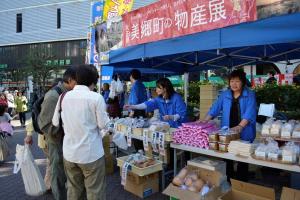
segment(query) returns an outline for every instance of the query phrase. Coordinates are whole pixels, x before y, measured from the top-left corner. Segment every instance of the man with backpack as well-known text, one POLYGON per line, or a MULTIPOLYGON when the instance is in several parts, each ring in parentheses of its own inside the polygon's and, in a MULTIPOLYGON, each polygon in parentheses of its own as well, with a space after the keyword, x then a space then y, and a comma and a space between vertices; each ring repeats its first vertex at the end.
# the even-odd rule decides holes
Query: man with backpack
POLYGON ((53 126, 52 122, 52 118, 55 110, 56 105, 61 94, 73 89, 76 84, 76 67, 70 67, 63 73, 63 83, 59 85, 48 91, 45 95, 41 105, 41 110, 37 117, 38 127, 41 131, 45 135, 48 148, 49 156, 51 171, 51 185, 53 197, 57 200, 63 200, 67 199, 65 183, 66 183, 66 177, 63 164, 63 156, 62 152, 63 136, 64 135, 62 127, 57 127, 53 126))
MULTIPOLYGON (((46 186, 47 191, 51 191, 51 171, 49 157, 48 149, 45 136, 39 128, 38 123, 38 117, 41 111, 41 103, 42 105, 44 98, 44 94, 42 97, 38 98, 37 94, 34 100, 32 102, 32 119, 29 120, 27 125, 26 126, 26 136, 24 140, 25 144, 33 145, 31 144, 33 143, 32 136, 33 132, 39 133, 38 136, 38 141, 37 143, 39 148, 42 149, 47 158, 46 172, 44 177, 44 181, 46 186)), ((62 78, 56 78, 51 85, 48 91, 52 89, 56 90, 60 95, 62 92, 60 88, 58 86, 63 82, 62 78)))

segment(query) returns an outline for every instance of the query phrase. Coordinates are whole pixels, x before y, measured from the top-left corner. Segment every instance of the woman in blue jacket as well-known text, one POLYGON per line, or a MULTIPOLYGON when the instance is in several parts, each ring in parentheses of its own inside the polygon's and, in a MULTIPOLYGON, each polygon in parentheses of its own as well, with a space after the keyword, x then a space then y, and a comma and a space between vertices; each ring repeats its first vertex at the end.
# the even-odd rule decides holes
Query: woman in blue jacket
POLYGON ((138 105, 126 105, 125 107, 126 109, 141 110, 146 110, 150 112, 154 111, 155 109, 159 109, 160 116, 160 120, 163 121, 168 122, 171 127, 176 128, 186 121, 186 109, 187 111, 186 105, 183 100, 181 96, 177 93, 175 91, 170 80, 166 78, 160 78, 156 83, 156 92, 159 96, 155 98, 138 105))
MULTIPOLYGON (((239 133, 241 140, 252 142, 254 141, 256 133, 256 99, 255 92, 246 87, 246 77, 244 72, 239 70, 235 70, 230 74, 229 79, 229 89, 223 92, 213 105, 206 116, 205 120, 210 120, 218 116, 222 110, 222 119, 221 123, 222 127, 226 126, 239 133)), ((248 165, 244 163, 238 163, 238 173, 239 179, 247 180, 248 165)), ((228 166, 227 165, 228 170, 227 174, 230 178, 233 174, 233 163, 227 162, 228 166)))

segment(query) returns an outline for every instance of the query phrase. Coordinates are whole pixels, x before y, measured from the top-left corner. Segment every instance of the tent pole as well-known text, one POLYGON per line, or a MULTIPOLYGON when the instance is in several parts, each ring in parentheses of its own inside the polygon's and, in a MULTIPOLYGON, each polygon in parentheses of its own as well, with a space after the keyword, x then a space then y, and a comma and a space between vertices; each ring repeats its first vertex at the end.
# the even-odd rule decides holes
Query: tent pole
POLYGON ((190 73, 186 72, 184 74, 184 99, 187 106, 188 100, 187 102, 188 96, 188 92, 189 78, 189 74, 190 73))

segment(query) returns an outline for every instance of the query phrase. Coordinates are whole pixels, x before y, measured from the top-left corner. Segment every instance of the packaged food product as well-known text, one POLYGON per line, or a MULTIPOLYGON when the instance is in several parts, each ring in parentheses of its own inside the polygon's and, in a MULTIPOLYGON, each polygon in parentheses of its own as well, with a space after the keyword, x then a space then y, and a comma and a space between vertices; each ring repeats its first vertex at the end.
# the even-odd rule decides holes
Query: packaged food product
POLYGON ((295 121, 294 120, 290 120, 290 121, 284 124, 283 124, 281 132, 281 137, 284 138, 290 138, 292 135, 293 130, 295 125, 295 121))
POLYGON ((209 142, 209 149, 212 150, 218 150, 219 149, 218 142, 209 142))
POLYGON ((268 119, 264 124, 263 122, 261 134, 265 136, 269 135, 270 134, 270 130, 272 125, 274 121, 273 118, 268 119))
POLYGON ((219 136, 218 132, 214 132, 208 135, 209 137, 209 142, 215 142, 219 141, 219 136))
POLYGON ((282 127, 282 122, 279 120, 278 120, 274 122, 271 127, 270 131, 270 135, 273 136, 280 136, 281 131, 282 127))
POLYGON ((282 162, 290 164, 293 164, 297 162, 297 159, 299 155, 299 146, 297 145, 293 142, 288 142, 282 149, 282 162))
POLYGON ((218 143, 219 147, 219 151, 226 152, 228 152, 228 145, 230 144, 226 143, 218 143))
POLYGON ((300 138, 300 124, 299 123, 295 125, 292 135, 293 138, 300 138))

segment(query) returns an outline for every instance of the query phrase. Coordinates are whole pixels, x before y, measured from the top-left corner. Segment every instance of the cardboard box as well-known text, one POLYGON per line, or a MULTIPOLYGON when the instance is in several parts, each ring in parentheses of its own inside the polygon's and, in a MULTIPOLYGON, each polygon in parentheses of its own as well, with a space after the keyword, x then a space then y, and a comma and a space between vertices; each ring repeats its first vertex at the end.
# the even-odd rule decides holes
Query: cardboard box
POLYGON ((210 158, 204 156, 200 156, 200 157, 195 158, 187 162, 188 166, 199 167, 197 168, 205 169, 213 171, 217 171, 221 173, 221 175, 225 176, 226 174, 226 162, 222 161, 223 160, 218 160, 210 158))
MULTIPOLYGON (((137 166, 133 165, 129 166, 129 170, 127 171, 130 171, 137 175, 142 176, 148 175, 162 170, 162 162, 157 160, 156 159, 156 163, 153 165, 143 168, 135 167, 137 166)), ((121 169, 126 160, 127 160, 129 156, 125 156, 117 158, 117 167, 118 165, 121 169)))
POLYGON ((140 197, 141 198, 145 198, 150 196, 155 193, 159 191, 159 178, 158 173, 151 174, 146 176, 139 176, 135 174, 131 173, 128 173, 126 183, 124 187, 125 190, 134 194, 140 197))
POLYGON ((300 190, 290 189, 292 188, 283 187, 283 188, 280 200, 300 200, 300 190))
POLYGON ((275 200, 275 192, 273 188, 270 188, 257 185, 243 182, 232 179, 231 178, 232 190, 223 195, 218 198, 218 200, 275 200))
POLYGON ((143 136, 143 128, 132 128, 132 134, 139 137, 143 136))
POLYGON ((197 173, 198 176, 204 181, 209 183, 210 187, 212 187, 212 189, 205 196, 201 197, 199 193, 193 192, 187 190, 183 190, 179 187, 175 186, 171 183, 163 192, 163 194, 182 200, 214 200, 218 199, 218 197, 222 195, 220 187, 219 187, 222 182, 226 179, 226 176, 223 176, 220 172, 216 171, 213 171, 196 167, 190 166, 188 166, 188 170, 197 173))

